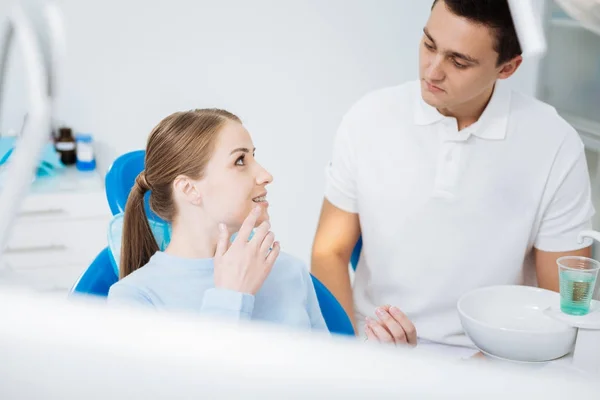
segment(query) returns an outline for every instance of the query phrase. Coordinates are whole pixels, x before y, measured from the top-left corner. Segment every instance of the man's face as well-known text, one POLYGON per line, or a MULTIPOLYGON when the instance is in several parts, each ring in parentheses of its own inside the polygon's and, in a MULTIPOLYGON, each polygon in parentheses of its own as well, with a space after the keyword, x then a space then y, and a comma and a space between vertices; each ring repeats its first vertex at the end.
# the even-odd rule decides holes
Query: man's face
POLYGON ((520 56, 504 64, 497 65, 499 54, 494 50, 495 38, 493 30, 489 28, 453 14, 447 7, 444 1, 440 0, 435 5, 424 29, 424 34, 420 44, 419 61, 422 97, 426 103, 441 110, 450 111, 467 107, 470 103, 477 104, 479 99, 487 95, 497 79, 505 79, 514 73, 521 60, 520 56))

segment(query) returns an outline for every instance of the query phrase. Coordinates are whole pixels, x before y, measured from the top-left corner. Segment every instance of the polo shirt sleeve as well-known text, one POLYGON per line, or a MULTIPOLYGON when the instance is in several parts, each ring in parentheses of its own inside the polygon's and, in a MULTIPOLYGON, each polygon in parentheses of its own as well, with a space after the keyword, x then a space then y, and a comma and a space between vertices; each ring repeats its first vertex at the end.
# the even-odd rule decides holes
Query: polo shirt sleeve
POLYGON ((344 211, 351 213, 358 213, 357 200, 356 175, 357 165, 354 136, 352 133, 350 118, 347 114, 342 121, 336 135, 332 157, 326 169, 326 181, 325 198, 336 207, 344 211))
POLYGON ((567 138, 558 152, 549 176, 542 205, 542 216, 540 225, 534 245, 539 250, 551 252, 561 252, 572 251, 587 247, 593 243, 589 238, 580 244, 577 239, 579 233, 584 230, 591 229, 593 216, 595 211, 592 203, 590 181, 583 144, 575 132, 567 138))

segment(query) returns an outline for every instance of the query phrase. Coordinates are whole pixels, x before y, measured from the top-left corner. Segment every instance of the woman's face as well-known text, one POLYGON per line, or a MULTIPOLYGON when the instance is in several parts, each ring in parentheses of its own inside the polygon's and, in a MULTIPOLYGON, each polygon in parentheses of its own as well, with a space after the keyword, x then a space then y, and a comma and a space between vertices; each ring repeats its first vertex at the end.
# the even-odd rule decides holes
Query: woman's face
POLYGON ((223 222, 228 226, 230 232, 237 232, 245 219, 256 205, 262 209, 262 215, 258 218, 257 225, 269 219, 266 187, 274 179, 254 158, 254 147, 250 135, 243 125, 234 121, 228 121, 220 130, 212 157, 206 167, 203 178, 197 182, 201 198, 200 205, 203 209, 205 217, 211 219, 216 224, 223 222))

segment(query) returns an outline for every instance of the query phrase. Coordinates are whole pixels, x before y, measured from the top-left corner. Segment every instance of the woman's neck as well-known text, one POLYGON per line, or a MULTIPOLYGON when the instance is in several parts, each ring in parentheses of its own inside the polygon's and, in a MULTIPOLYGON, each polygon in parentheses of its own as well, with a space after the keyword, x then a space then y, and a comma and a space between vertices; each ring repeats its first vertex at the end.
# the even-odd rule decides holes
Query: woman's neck
POLYGON ((180 221, 174 221, 172 225, 171 241, 165 250, 165 253, 182 258, 195 259, 206 258, 210 258, 214 257, 218 235, 218 227, 213 228, 193 223, 194 219, 188 219, 188 222, 180 221))

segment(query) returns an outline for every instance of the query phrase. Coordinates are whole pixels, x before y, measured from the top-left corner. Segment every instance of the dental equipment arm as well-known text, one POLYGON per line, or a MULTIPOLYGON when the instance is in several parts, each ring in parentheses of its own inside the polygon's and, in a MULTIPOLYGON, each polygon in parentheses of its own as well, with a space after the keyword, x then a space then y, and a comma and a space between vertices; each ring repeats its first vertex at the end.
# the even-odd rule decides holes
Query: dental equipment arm
POLYGON ((600 35, 600 0, 555 0, 564 10, 568 15, 577 20, 586 28, 600 35))
POLYGON ((582 231, 578 236, 578 240, 579 244, 584 242, 585 238, 590 238, 599 242, 600 242, 600 232, 595 231, 591 230, 585 230, 587 231, 582 231))
POLYGON ((56 96, 56 83, 57 71, 63 44, 62 35, 62 24, 58 10, 53 4, 44 0, 24 0, 17 3, 9 16, 8 23, 4 29, 4 37, 0 63, 0 108, 2 103, 2 92, 11 45, 20 44, 26 71, 29 106, 27 124, 15 148, 10 162, 7 166, 6 180, 0 194, 0 258, 6 245, 10 230, 22 201, 35 175, 35 171, 44 145, 48 139, 51 130, 52 110, 52 98, 56 96))
MULTIPOLYGON (((519 37, 524 56, 533 58, 545 55, 547 48, 542 22, 542 18, 536 16, 537 12, 533 0, 508 0, 518 37, 519 37)), ((565 11, 569 15, 576 20, 581 22, 582 26, 600 35, 600 0, 555 0, 565 11)))

